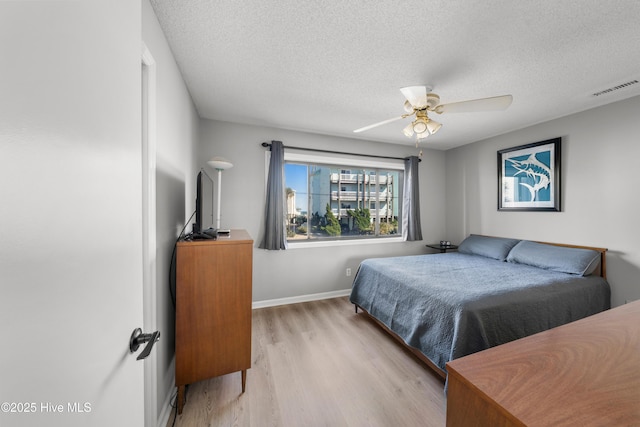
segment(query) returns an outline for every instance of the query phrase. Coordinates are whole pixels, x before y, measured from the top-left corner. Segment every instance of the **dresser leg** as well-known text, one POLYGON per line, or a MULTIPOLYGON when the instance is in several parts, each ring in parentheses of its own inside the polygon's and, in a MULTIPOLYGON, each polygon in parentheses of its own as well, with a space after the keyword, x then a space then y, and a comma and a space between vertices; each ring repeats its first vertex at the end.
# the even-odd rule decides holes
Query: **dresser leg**
POLYGON ((185 388, 185 386, 179 386, 178 388, 176 402, 177 400, 177 414, 181 414, 183 410, 185 394, 184 396, 185 388))
POLYGON ((246 369, 241 371, 242 381, 242 393, 244 393, 246 389, 246 377, 247 371, 246 369))

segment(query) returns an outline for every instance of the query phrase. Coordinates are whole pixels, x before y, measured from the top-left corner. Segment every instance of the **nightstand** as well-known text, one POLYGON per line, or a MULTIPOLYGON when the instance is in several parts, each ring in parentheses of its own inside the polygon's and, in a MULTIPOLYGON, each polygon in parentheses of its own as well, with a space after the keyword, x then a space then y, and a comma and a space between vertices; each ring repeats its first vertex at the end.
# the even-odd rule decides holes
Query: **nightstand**
POLYGON ((433 243, 431 244, 427 244, 426 247, 438 250, 442 253, 446 253, 448 251, 455 250, 459 247, 457 245, 447 244, 433 243))

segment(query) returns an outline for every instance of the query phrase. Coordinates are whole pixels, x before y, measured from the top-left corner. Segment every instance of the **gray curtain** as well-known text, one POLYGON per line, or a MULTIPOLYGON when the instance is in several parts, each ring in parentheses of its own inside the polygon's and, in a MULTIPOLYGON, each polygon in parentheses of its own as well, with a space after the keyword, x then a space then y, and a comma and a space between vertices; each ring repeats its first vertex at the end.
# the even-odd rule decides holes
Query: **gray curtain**
POLYGON ((284 174, 284 147, 282 141, 271 141, 271 153, 268 176, 265 213, 265 230, 263 239, 259 246, 262 249, 274 250, 287 249, 286 230, 286 208, 284 174))
POLYGON ((419 160, 417 156, 412 156, 404 160, 404 191, 403 200, 402 223, 402 230, 403 240, 408 241, 422 240, 420 217, 419 188, 419 177, 418 173, 419 165, 419 160))

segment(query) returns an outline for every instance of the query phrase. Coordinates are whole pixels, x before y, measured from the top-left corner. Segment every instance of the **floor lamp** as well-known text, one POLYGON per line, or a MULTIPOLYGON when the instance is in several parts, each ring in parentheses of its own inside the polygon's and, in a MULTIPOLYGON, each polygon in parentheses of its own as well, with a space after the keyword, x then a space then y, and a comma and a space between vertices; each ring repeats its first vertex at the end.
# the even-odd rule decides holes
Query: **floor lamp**
POLYGON ((216 228, 220 233, 220 219, 221 187, 221 183, 222 171, 233 167, 233 164, 226 159, 219 157, 214 157, 207 162, 212 168, 217 169, 218 175, 218 183, 217 200, 216 223, 216 228))

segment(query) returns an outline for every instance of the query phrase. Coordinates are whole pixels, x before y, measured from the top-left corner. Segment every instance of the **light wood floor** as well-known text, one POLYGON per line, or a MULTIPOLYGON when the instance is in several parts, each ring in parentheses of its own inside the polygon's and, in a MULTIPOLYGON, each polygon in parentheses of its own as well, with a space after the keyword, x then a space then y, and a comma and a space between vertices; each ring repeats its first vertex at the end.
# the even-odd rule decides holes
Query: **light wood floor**
MULTIPOLYGON (((446 406, 443 381, 434 373, 403 348, 364 315, 356 314, 347 297, 253 310, 252 367, 248 372, 246 393, 241 394, 241 376, 238 372, 189 385, 184 412, 176 418, 175 427, 225 426, 444 426, 446 406)), ((174 418, 173 411, 167 425, 172 426, 174 418)))

